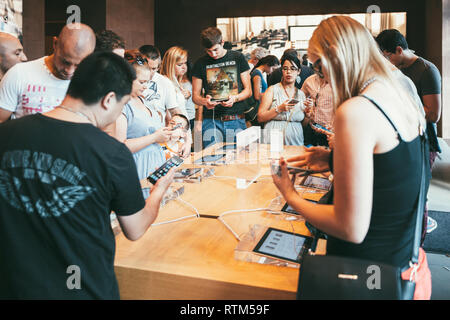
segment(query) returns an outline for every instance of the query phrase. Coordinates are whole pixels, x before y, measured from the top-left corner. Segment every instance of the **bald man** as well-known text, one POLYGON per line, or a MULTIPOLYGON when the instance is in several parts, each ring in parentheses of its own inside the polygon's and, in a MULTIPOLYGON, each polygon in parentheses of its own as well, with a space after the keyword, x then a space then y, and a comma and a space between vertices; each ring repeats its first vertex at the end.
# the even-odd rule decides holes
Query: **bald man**
POLYGON ((72 24, 64 27, 59 36, 53 38, 53 47, 54 51, 52 55, 29 62, 17 64, 8 71, 0 83, 0 123, 4 122, 10 119, 12 115, 17 118, 37 113, 44 113, 52 110, 62 102, 66 94, 71 79, 77 67, 83 59, 89 55, 94 51, 96 43, 95 33, 89 26, 82 24, 72 24))
POLYGON ((0 32, 0 81, 8 70, 18 63, 25 62, 28 60, 24 52, 23 47, 18 38, 8 33, 0 32))

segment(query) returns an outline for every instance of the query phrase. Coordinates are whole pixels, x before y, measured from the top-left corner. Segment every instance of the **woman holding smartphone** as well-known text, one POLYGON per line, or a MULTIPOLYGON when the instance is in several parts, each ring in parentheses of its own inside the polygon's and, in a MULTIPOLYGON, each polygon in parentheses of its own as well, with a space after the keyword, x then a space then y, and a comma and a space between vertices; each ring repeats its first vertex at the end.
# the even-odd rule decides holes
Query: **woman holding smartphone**
POLYGON ((303 126, 303 121, 305 120, 304 107, 304 103, 306 99, 305 94, 295 86, 296 80, 300 73, 301 64, 298 58, 293 56, 286 56, 281 59, 282 77, 282 82, 268 88, 262 98, 258 114, 258 121, 261 123, 266 123, 265 128, 265 139, 266 143, 270 143, 270 132, 273 130, 280 130, 284 135, 284 141, 285 145, 296 145, 300 146, 304 145, 303 126))
MULTIPOLYGON (((156 130, 160 125, 160 119, 156 111, 145 105, 142 96, 147 87, 147 84, 150 79, 151 72, 146 59, 139 51, 135 50, 125 52, 125 59, 135 68, 137 79, 134 81, 130 101, 125 106, 121 114, 116 122, 116 137, 128 147, 132 153, 137 166, 138 174, 140 180, 146 179, 149 175, 165 163, 165 154, 160 144, 167 142, 171 138, 172 132, 167 128, 156 130)), ((144 190, 144 196, 147 198, 149 194, 148 190, 144 190)))
MULTIPOLYGON (((316 70, 332 87, 336 107, 333 165, 334 179, 334 200, 332 205, 316 205, 302 199, 291 182, 285 159, 280 159, 281 176, 273 176, 274 182, 292 208, 303 215, 308 222, 328 235, 327 254, 369 260, 404 268, 403 279, 408 280, 412 270, 408 269, 412 252, 415 229, 415 216, 422 175, 422 154, 420 133, 426 122, 415 101, 396 78, 388 62, 382 55, 370 32, 362 25, 349 17, 339 16, 324 20, 315 31, 309 45, 308 55, 316 70)), ((431 299, 431 277, 425 253, 421 248, 419 267, 415 278, 416 286, 415 299, 431 299)), ((315 167, 326 167, 327 150, 323 150, 323 156, 316 154, 315 167)))

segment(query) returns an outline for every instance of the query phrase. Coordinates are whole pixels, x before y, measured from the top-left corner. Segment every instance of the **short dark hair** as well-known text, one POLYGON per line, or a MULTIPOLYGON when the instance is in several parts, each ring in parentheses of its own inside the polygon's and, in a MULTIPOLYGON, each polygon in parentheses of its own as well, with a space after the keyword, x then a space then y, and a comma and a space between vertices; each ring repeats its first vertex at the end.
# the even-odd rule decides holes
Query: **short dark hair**
POLYGON ((159 50, 155 46, 151 45, 144 45, 139 48, 139 50, 140 52, 145 55, 151 60, 156 60, 161 58, 161 54, 159 50))
POLYGON ((101 51, 107 51, 111 52, 116 49, 125 49, 125 42, 122 37, 121 37, 112 31, 110 30, 104 30, 96 34, 96 46, 95 50, 96 52, 101 51))
POLYGON ((279 59, 275 56, 273 55, 269 55, 265 57, 259 60, 259 61, 255 67, 255 68, 260 66, 263 65, 267 65, 270 67, 276 66, 281 64, 280 63, 279 59))
POLYGON ((73 98, 80 99, 88 106, 98 103, 102 99, 110 92, 114 92, 119 100, 131 93, 133 82, 136 78, 135 70, 121 57, 111 52, 98 52, 92 54, 83 60, 77 68, 72 79, 68 89, 67 94, 73 98))
POLYGON ((211 48, 215 45, 217 44, 221 44, 223 40, 222 33, 219 28, 213 27, 209 27, 201 32, 201 37, 200 35, 202 46, 207 49, 211 48))
POLYGON ((392 53, 396 53, 396 49, 400 46, 404 50, 410 49, 409 48, 408 44, 405 38, 398 30, 394 29, 389 29, 381 32, 375 39, 379 46, 382 51, 386 51, 392 53))

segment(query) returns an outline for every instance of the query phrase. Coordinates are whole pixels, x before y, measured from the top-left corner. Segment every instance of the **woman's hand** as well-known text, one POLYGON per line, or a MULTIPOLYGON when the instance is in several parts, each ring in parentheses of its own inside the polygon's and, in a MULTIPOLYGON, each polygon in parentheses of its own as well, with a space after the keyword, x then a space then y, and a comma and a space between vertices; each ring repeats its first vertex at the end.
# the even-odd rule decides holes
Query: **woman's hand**
POLYGON ((295 104, 290 104, 288 103, 292 100, 290 99, 288 99, 282 104, 278 106, 278 110, 280 113, 292 111, 291 110, 294 108, 295 104))
POLYGON ((326 172, 330 171, 329 162, 331 154, 331 151, 323 147, 313 147, 305 149, 305 154, 295 157, 291 158, 287 160, 290 165, 294 167, 298 167, 300 168, 305 167, 309 170, 317 172, 326 172))
POLYGON ((287 163, 282 157, 279 162, 280 170, 280 174, 273 173, 272 177, 274 183, 283 196, 286 200, 290 198, 291 195, 296 194, 296 190, 295 189, 287 168, 287 163))
POLYGON ((305 116, 310 119, 313 119, 314 117, 314 102, 311 98, 307 98, 304 103, 305 109, 305 116))
POLYGON ((191 154, 191 150, 192 144, 191 139, 187 139, 186 143, 182 146, 182 150, 181 148, 179 155, 184 159, 188 159, 191 154))
POLYGON ((155 143, 165 143, 169 141, 171 139, 172 135, 172 130, 171 132, 169 128, 163 128, 161 129, 156 131, 153 135, 154 135, 155 143))
POLYGON ((334 139, 335 135, 333 131, 332 133, 332 128, 328 126, 326 128, 329 130, 325 130, 312 126, 313 130, 314 130, 317 132, 326 136, 330 147, 332 149, 334 149, 334 139))

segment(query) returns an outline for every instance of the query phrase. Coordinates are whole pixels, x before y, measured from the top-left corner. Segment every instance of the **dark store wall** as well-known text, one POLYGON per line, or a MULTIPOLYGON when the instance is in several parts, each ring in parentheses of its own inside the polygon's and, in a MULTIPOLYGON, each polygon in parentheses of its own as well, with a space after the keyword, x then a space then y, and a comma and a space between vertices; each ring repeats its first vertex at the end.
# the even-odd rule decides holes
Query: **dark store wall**
POLYGON ((125 39, 127 48, 137 48, 145 44, 154 44, 154 4, 155 0, 134 0, 130 1, 118 0, 106 0, 106 28, 114 31, 125 39))
POLYGON ((156 44, 163 51, 174 45, 180 45, 188 49, 194 59, 202 54, 199 38, 200 31, 207 27, 216 25, 216 18, 225 17, 238 17, 261 16, 322 14, 337 13, 365 13, 370 5, 378 5, 382 12, 407 12, 408 21, 407 26, 407 33, 411 48, 415 49, 420 54, 424 54, 425 50, 426 20, 426 0, 399 0, 395 1, 387 0, 287 0, 280 1, 268 0, 251 1, 245 0, 212 1, 208 0, 167 0, 155 2, 155 36, 156 44))

